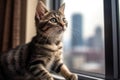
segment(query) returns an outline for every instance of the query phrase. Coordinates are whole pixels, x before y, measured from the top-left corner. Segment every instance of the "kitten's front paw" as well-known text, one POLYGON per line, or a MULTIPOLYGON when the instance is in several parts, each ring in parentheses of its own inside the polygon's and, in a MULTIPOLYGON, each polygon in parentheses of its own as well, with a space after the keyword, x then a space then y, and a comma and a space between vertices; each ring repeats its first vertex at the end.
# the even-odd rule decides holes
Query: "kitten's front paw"
POLYGON ((78 76, 75 74, 71 74, 68 80, 78 80, 78 76))

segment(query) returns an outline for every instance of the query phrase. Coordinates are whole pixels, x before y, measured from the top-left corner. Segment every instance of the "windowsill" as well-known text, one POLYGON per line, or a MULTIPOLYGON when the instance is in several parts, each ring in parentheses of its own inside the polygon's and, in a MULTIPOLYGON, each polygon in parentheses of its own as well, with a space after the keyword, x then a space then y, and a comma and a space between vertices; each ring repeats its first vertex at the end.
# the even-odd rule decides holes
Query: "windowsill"
MULTIPOLYGON (((80 74, 78 74, 78 75, 80 79, 81 80, 105 80, 103 79, 102 79, 94 77, 84 75, 80 74)), ((58 75, 52 74, 52 75, 55 79, 56 80, 65 80, 65 78, 63 78, 63 77, 58 75)))
POLYGON ((63 78, 63 77, 58 75, 52 74, 52 76, 53 76, 55 80, 65 80, 65 78, 63 78))
POLYGON ((78 75, 80 79, 83 78, 87 78, 82 80, 105 80, 103 79, 102 79, 95 77, 85 75, 79 74, 78 75))

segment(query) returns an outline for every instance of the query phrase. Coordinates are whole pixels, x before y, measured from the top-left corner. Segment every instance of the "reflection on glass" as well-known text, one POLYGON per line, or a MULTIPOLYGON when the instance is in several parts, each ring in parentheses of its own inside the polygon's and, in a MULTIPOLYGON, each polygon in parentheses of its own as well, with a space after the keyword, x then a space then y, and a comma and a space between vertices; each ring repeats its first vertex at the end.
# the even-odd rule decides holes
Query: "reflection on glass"
POLYGON ((77 70, 81 70, 86 71, 98 73, 105 74, 104 57, 104 32, 103 9, 103 0, 68 0, 64 0, 64 1, 66 4, 66 11, 65 13, 68 20, 69 27, 65 33, 63 41, 64 41, 64 59, 66 63, 69 67, 77 70))

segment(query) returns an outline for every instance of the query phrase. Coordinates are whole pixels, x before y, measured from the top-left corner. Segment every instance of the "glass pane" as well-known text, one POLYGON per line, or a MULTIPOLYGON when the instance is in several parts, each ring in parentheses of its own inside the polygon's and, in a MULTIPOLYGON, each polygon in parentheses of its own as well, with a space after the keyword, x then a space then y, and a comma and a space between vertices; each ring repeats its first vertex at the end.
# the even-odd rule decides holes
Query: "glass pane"
POLYGON ((103 4, 103 0, 67 0, 62 1, 66 3, 66 7, 65 14, 68 21, 68 28, 66 32, 65 33, 63 41, 64 43, 64 60, 69 67, 70 68, 77 70, 79 70, 91 72, 105 74, 105 63, 104 52, 105 54, 104 45, 104 25, 103 4))

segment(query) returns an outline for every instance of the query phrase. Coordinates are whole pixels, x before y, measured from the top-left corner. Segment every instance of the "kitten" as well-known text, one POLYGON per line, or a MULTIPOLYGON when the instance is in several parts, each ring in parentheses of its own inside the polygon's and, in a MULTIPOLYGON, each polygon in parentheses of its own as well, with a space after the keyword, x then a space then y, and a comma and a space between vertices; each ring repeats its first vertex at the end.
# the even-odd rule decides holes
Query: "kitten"
POLYGON ((47 10, 45 5, 40 0, 36 8, 35 22, 36 26, 36 31, 37 33, 30 43, 19 46, 16 48, 12 50, 11 50, 7 53, 0 56, 0 80, 54 80, 50 73, 50 71, 56 72, 56 73, 60 74, 66 78, 66 80, 77 80, 77 76, 69 71, 67 67, 65 65, 62 60, 62 38, 63 34, 67 27, 67 22, 65 18, 64 13, 65 4, 62 5, 58 10, 54 11, 49 11, 47 10))

